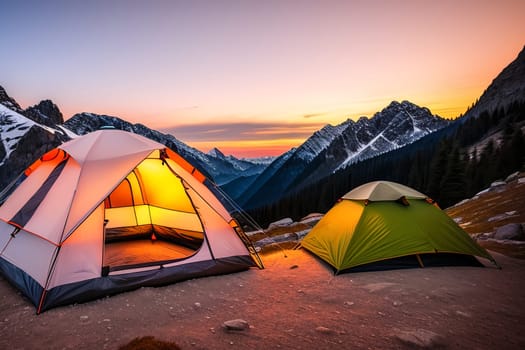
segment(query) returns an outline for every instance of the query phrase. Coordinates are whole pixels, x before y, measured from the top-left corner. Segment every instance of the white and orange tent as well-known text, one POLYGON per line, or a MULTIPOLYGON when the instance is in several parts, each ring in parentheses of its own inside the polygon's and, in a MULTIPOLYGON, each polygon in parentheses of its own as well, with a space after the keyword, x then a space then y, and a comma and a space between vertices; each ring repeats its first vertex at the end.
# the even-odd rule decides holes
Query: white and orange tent
POLYGON ((235 272, 257 265, 263 267, 253 248, 236 222, 220 202, 204 184, 205 177, 179 155, 161 144, 135 134, 118 130, 100 130, 72 140, 47 153, 26 170, 27 177, 0 207, 0 271, 34 303, 38 312, 60 305, 83 301, 143 286, 156 286, 195 277, 235 272))

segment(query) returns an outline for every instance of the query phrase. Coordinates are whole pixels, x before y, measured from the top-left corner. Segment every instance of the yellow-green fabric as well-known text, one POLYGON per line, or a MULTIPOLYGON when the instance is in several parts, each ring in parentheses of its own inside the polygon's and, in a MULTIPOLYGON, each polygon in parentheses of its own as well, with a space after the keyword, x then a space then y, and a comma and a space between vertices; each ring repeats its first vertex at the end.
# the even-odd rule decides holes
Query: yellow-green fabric
POLYGON ((339 271, 365 264, 388 259, 416 254, 431 253, 455 253, 472 255, 493 260, 491 256, 481 247, 442 210, 422 199, 408 199, 410 205, 406 206, 394 201, 369 202, 366 206, 364 201, 357 201, 344 199, 333 207, 303 239, 302 246, 320 257, 339 271))

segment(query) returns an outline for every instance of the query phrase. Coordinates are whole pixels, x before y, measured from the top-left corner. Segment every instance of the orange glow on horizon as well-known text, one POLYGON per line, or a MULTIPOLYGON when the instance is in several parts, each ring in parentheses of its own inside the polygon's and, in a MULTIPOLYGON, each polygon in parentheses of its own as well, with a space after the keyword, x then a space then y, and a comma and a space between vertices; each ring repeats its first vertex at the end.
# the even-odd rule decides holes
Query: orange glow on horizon
MULTIPOLYGON (((261 136, 260 140, 226 140, 192 141, 181 140, 189 145, 207 153, 213 148, 217 148, 226 155, 232 155, 238 158, 254 158, 266 156, 279 156, 293 148, 299 146, 307 140, 314 132, 320 130, 325 124, 338 125, 349 119, 356 121, 361 117, 372 118, 375 113, 379 112, 389 104, 393 100, 400 101, 404 99, 394 99, 390 100, 379 100, 374 102, 369 105, 359 105, 358 107, 365 107, 374 112, 352 113, 345 114, 343 109, 332 113, 325 113, 326 123, 316 126, 306 124, 312 121, 308 119, 304 119, 305 126, 287 126, 286 121, 281 126, 272 128, 268 130, 255 131, 246 134, 261 136), (300 130, 307 135, 303 138, 281 138, 292 130, 300 130)), ((457 95, 449 99, 448 103, 439 101, 439 96, 433 96, 431 100, 422 98, 421 101, 406 99, 422 107, 429 108, 431 113, 446 119, 453 120, 465 113, 468 109, 483 92, 479 92, 476 96, 475 88, 470 91, 464 91, 464 95, 457 95)))
POLYGON ((291 149, 291 148, 296 147, 303 143, 305 140, 276 139, 274 140, 248 141, 228 141, 206 142, 187 142, 190 146, 198 149, 203 152, 207 153, 214 148, 218 148, 224 155, 232 155, 238 158, 254 158, 268 156, 279 156, 291 149))

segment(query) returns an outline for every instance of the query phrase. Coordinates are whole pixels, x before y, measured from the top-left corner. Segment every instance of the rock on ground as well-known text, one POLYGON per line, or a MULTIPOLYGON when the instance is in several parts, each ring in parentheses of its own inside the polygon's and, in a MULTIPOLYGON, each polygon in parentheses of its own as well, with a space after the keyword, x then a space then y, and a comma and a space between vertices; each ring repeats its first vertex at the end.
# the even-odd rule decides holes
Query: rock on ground
POLYGON ((518 223, 511 223, 497 228, 494 234, 494 238, 500 240, 525 240, 525 236, 522 225, 518 223))

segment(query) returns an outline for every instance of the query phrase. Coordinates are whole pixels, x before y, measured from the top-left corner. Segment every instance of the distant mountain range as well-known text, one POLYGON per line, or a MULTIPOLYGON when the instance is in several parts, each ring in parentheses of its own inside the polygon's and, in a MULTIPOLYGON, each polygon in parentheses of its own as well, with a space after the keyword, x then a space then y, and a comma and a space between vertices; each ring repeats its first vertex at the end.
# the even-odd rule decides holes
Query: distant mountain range
POLYGON ((64 123, 65 127, 80 135, 96 130, 103 126, 112 126, 118 129, 124 130, 136 133, 154 140, 165 145, 178 153, 219 185, 237 178, 242 173, 250 174, 261 172, 267 165, 259 160, 249 161, 251 160, 238 159, 232 156, 225 157, 220 151, 216 150, 207 154, 187 145, 170 134, 165 134, 147 127, 141 124, 133 124, 114 116, 100 115, 89 113, 80 113, 75 115, 64 123))
POLYGON ((262 159, 246 160, 224 155, 217 150, 206 154, 185 144, 173 136, 148 128, 141 124, 133 124, 114 116, 100 115, 89 113, 78 113, 64 123, 62 115, 57 106, 48 100, 41 102, 37 105, 24 109, 0 86, 0 135, 1 139, 0 148, 0 190, 12 181, 28 166, 45 152, 74 137, 88 133, 98 129, 103 126, 112 126, 116 128, 140 134, 163 144, 176 151, 219 185, 232 180, 243 174, 257 174, 263 171, 268 163, 268 159, 262 159))
POLYGON ((275 158, 255 159, 238 159, 232 156, 225 156, 219 149, 213 149, 207 154, 187 145, 173 136, 148 128, 141 124, 133 124, 114 116, 80 113, 65 121, 59 109, 52 101, 46 100, 25 110, 0 86, 0 189, 15 179, 19 173, 46 151, 72 138, 98 129, 103 126, 109 126, 137 133, 164 144, 177 152, 209 177, 245 208, 257 208, 276 201, 288 194, 295 192, 354 164, 409 145, 457 122, 463 122, 469 118, 476 118, 482 111, 499 108, 510 100, 525 100, 525 54, 523 50, 516 60, 503 70, 482 95, 477 103, 459 121, 451 122, 431 113, 428 109, 406 101, 398 102, 394 101, 370 118, 362 117, 357 121, 348 120, 336 126, 328 125, 316 132, 301 145, 275 158))
POLYGON ((428 109, 417 106, 407 101, 399 103, 394 101, 386 108, 369 119, 363 116, 356 123, 350 119, 336 126, 328 125, 316 132, 300 146, 291 150, 276 158, 246 159, 238 159, 232 156, 226 156, 215 147, 207 154, 187 145, 173 136, 149 128, 141 124, 133 124, 114 116, 80 113, 64 122, 58 107, 48 100, 23 110, 14 99, 9 96, 4 89, 0 87, 0 124, 3 143, 6 152, 0 151, 0 173, 5 174, 0 185, 4 186, 40 155, 46 151, 71 138, 91 132, 103 126, 110 126, 139 134, 166 145, 177 152, 209 177, 242 205, 255 206, 277 199, 288 190, 308 183, 359 160, 363 160, 405 145, 445 126, 448 122, 440 117, 432 115, 428 109))
POLYGON ((234 197, 243 207, 252 208, 267 203, 271 203, 287 193, 291 193, 301 187, 314 182, 330 174, 339 169, 344 168, 358 161, 370 158, 409 144, 447 125, 449 121, 434 115, 426 108, 419 107, 407 101, 400 102, 393 102, 383 110, 377 113, 371 118, 362 117, 356 122, 350 119, 336 126, 328 125, 316 132, 299 147, 291 150, 278 158, 260 175, 251 181, 246 191, 234 197))

